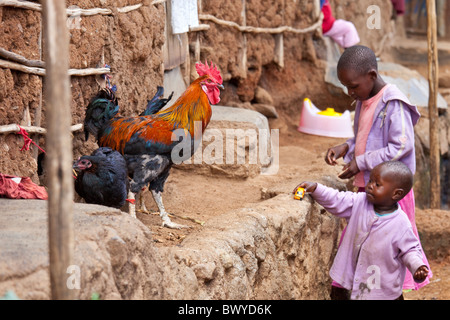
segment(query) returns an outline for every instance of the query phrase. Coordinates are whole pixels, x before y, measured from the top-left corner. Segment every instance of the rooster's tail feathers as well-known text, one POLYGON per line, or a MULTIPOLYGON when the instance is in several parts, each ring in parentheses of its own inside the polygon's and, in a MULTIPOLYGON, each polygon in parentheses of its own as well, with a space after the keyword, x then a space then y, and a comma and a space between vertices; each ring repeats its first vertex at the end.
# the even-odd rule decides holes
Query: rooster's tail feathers
POLYGON ((146 116, 150 115, 155 114, 161 110, 171 99, 173 95, 173 91, 167 99, 160 98, 163 96, 164 92, 164 88, 160 86, 157 87, 157 91, 156 93, 152 99, 148 101, 146 108, 140 115, 141 116, 146 116))

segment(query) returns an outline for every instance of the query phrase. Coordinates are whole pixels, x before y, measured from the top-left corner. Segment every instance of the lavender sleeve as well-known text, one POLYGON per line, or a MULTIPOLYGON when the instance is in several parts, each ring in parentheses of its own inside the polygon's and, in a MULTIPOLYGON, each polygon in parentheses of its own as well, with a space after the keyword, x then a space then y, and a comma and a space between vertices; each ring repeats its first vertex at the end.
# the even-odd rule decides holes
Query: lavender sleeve
POLYGON ((408 228, 404 234, 399 241, 398 246, 399 252, 400 250, 399 256, 403 262, 409 270, 413 275, 420 266, 424 265, 422 252, 419 241, 412 231, 412 228, 408 228))
POLYGON ((352 192, 338 191, 338 190, 328 187, 318 183, 315 191, 310 195, 329 212, 332 214, 342 218, 349 218, 351 215, 352 209, 354 205, 356 193, 352 192))
POLYGON ((373 135, 373 129, 369 135, 365 153, 356 157, 356 161, 358 168, 362 171, 370 171, 378 164, 386 161, 395 160, 399 160, 414 151, 414 129, 410 109, 398 100, 390 101, 390 106, 386 116, 385 123, 379 124, 385 128, 373 135), (372 144, 377 144, 380 139, 384 140, 384 147, 380 148, 375 148, 372 144))

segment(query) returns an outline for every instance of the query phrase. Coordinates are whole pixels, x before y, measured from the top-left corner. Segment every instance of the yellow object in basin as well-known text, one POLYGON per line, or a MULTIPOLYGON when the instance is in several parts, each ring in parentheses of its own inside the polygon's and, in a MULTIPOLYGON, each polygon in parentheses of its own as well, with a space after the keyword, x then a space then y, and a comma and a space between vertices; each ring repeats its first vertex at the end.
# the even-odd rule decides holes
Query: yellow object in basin
POLYGON ((319 115, 331 116, 336 117, 342 116, 342 113, 337 112, 333 109, 335 108, 326 108, 326 110, 318 112, 319 115))

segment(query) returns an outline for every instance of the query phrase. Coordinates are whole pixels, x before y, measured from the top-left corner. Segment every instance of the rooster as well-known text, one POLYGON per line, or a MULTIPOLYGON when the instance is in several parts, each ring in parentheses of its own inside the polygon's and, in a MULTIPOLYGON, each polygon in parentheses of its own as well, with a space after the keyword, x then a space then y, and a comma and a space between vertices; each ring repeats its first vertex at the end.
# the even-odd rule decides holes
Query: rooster
POLYGON ((89 155, 85 155, 77 159, 73 164, 73 168, 77 173, 75 183, 75 190, 87 203, 104 205, 116 208, 120 208, 124 205, 127 198, 129 187, 127 168, 124 157, 118 152, 108 147, 103 147, 97 149, 89 155))
MULTIPOLYGON (((91 203, 109 206, 117 208, 121 208, 125 203, 129 188, 127 177, 127 170, 126 163, 123 157, 119 152, 107 147, 101 147, 96 150, 89 156, 83 156, 77 159, 73 164, 73 168, 77 174, 75 184, 75 190, 87 203, 91 203)), ((164 89, 163 87, 158 86, 155 96, 147 102, 146 109, 139 115, 150 115, 156 113, 166 105, 172 98, 173 91, 167 99, 163 99, 164 89)), ((113 108, 105 110, 107 114, 116 114, 119 108, 112 88, 108 87, 100 91, 94 100, 98 103, 113 102, 108 106, 113 108)), ((90 118, 99 119, 100 114, 95 114, 102 108, 91 108, 90 118)), ((87 139, 90 131, 85 129, 86 139, 87 139)), ((97 124, 94 120, 91 124, 97 124)), ((140 205, 144 206, 142 200, 140 205)))
MULTIPOLYGON (((163 226, 170 228, 180 228, 185 227, 171 221, 162 201, 162 193, 171 168, 174 162, 173 155, 177 157, 177 161, 190 158, 195 152, 196 143, 208 125, 212 114, 211 104, 217 104, 220 100, 220 89, 223 89, 223 81, 219 71, 214 64, 202 63, 196 63, 196 69, 199 76, 171 106, 148 115, 129 117, 121 117, 117 115, 118 111, 117 101, 113 95, 107 97, 112 91, 103 91, 93 99, 87 107, 84 125, 87 139, 89 133, 93 134, 101 147, 109 147, 120 152, 125 158, 131 180, 129 197, 131 202, 135 198, 135 194, 148 185, 158 207, 163 226), (185 152, 185 147, 180 151, 174 148, 183 141, 190 141, 191 145, 190 152, 185 152)), ((135 207, 130 205, 130 213, 135 217, 135 207)))

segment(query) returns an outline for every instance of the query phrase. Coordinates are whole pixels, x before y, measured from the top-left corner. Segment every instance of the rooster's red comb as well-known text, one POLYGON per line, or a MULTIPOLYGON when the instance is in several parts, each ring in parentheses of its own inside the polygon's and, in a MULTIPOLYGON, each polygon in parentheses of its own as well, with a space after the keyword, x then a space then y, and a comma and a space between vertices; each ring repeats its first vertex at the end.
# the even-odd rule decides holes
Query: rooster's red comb
POLYGON ((211 62, 211 66, 207 66, 209 65, 205 59, 205 64, 198 62, 196 64, 196 70, 200 77, 206 75, 208 75, 212 77, 217 83, 222 84, 223 81, 219 70, 218 70, 216 65, 211 62))

